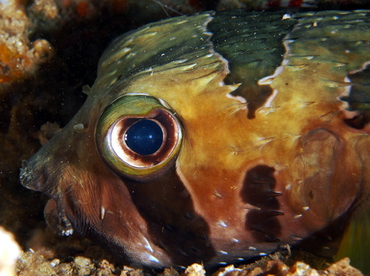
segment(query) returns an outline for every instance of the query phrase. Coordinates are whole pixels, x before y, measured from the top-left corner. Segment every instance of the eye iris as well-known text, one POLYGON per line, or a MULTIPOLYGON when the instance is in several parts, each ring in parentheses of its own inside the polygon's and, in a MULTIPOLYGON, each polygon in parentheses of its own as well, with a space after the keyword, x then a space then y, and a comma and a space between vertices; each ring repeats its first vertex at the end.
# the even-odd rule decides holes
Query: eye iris
POLYGON ((163 132, 160 126, 155 122, 151 120, 143 119, 133 124, 127 131, 124 138, 127 145, 130 149, 138 154, 143 155, 149 155, 154 153, 159 150, 163 142, 163 132))

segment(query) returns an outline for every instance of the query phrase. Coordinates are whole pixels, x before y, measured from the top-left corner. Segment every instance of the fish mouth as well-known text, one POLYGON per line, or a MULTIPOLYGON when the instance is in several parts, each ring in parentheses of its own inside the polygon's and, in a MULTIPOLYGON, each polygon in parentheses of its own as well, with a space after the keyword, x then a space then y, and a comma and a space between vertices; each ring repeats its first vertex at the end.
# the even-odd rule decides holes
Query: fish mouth
POLYGON ((43 182, 36 178, 36 173, 34 173, 38 170, 36 169, 35 168, 38 162, 34 159, 37 159, 37 155, 35 155, 29 160, 22 160, 20 172, 19 176, 20 182, 24 187, 32 190, 39 191, 40 191, 40 183, 44 183, 43 182))

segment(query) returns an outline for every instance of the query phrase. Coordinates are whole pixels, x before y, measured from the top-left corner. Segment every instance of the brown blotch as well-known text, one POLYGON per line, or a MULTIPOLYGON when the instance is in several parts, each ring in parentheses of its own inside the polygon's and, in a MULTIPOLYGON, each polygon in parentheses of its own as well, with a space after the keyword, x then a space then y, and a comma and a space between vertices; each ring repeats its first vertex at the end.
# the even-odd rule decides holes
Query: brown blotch
MULTIPOLYGON (((241 85, 234 91, 231 94, 234 96, 240 96, 246 99, 248 109, 247 118, 250 119, 254 119, 256 116, 256 110, 264 105, 268 99, 272 94, 273 91, 271 87, 266 85, 262 86, 260 86, 255 83, 246 82, 241 85)), ((226 83, 232 83, 227 80, 226 79, 226 83)))
POLYGON ((284 214, 279 209, 280 205, 276 197, 282 194, 274 192, 274 189, 276 185, 274 174, 275 169, 265 165, 258 165, 249 170, 246 174, 243 187, 241 191, 241 196, 243 201, 258 208, 249 210, 246 216, 245 227, 248 231, 252 231, 252 235, 256 242, 277 242, 280 240, 276 237, 281 234, 281 226, 277 216, 284 214))

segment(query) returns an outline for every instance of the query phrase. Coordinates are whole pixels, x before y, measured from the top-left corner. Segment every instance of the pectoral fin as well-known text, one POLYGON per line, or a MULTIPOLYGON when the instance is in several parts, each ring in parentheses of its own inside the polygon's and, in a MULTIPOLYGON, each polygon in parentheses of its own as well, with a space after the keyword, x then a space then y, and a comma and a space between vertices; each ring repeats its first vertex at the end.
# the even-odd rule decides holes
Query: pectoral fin
POLYGON ((370 207, 367 203, 367 206, 360 206, 352 218, 347 228, 344 233, 339 249, 336 255, 336 259, 338 260, 344 257, 349 257, 351 261, 351 265, 359 269, 366 275, 370 275, 370 207))

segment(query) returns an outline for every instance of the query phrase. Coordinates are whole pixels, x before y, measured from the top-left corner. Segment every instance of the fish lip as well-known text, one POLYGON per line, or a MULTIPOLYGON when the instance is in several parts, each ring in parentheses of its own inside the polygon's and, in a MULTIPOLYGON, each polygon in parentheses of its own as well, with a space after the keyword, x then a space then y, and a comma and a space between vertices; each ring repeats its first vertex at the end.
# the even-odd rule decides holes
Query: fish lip
POLYGON ((30 162, 26 160, 22 160, 19 176, 20 182, 23 186, 29 189, 33 189, 29 186, 35 181, 33 181, 35 177, 34 172, 35 171, 31 168, 34 166, 30 166, 30 162))
POLYGON ((44 162, 40 162, 40 157, 39 153, 34 154, 29 160, 22 160, 19 176, 20 181, 21 185, 28 189, 32 190, 37 191, 43 192, 45 190, 42 188, 46 183, 48 179, 48 178, 45 174, 44 162))

